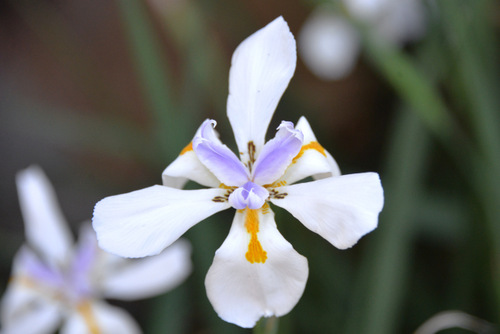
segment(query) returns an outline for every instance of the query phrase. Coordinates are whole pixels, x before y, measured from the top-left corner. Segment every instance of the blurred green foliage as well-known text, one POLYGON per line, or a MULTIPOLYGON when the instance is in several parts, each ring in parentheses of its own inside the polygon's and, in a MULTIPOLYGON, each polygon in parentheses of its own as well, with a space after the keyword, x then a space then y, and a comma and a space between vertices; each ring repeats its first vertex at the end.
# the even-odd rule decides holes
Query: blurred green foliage
MULTIPOLYGON (((402 50, 378 41, 362 23, 355 22, 363 33, 363 57, 351 77, 334 83, 320 82, 299 62, 296 73, 277 110, 272 126, 282 119, 296 121, 300 115, 307 115, 322 145, 333 154, 344 173, 376 170, 381 176, 387 200, 376 231, 364 237, 352 250, 340 251, 309 231, 286 212, 278 210, 276 218, 280 231, 309 262, 310 276, 303 298, 291 313, 279 320, 279 333, 410 333, 436 313, 446 310, 460 310, 497 324, 500 319, 500 151, 499 2, 492 0, 438 0, 430 2, 426 37, 402 50)), ((147 2, 120 0, 103 3, 96 1, 3 1, 0 22, 0 72, 1 152, 4 157, 1 196, 0 255, 2 289, 7 283, 12 256, 23 241, 22 224, 15 193, 14 172, 34 162, 41 165, 53 181, 64 211, 74 228, 91 216, 93 204, 103 197, 160 183, 160 173, 186 145, 204 118, 216 118, 226 143, 232 136, 225 112, 230 55, 239 42, 277 16, 284 15, 296 37, 303 21, 319 1, 233 2, 229 1, 157 0, 147 2)), ((124 304, 138 319, 146 333, 241 333, 250 332, 219 320, 206 298, 203 281, 215 253, 227 234, 233 216, 225 211, 192 228, 185 236, 193 242, 194 273, 181 288, 151 300, 124 304)))

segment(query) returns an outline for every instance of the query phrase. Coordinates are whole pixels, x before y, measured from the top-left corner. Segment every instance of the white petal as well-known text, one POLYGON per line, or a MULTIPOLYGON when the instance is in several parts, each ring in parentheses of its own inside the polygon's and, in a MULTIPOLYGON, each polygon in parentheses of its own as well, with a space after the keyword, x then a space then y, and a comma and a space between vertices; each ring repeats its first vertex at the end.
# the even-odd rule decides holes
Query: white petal
POLYGON ((70 316, 61 329, 61 334, 91 334, 95 333, 104 334, 138 334, 142 332, 135 321, 128 313, 121 309, 102 302, 89 303, 81 306, 78 311, 72 312, 70 316))
MULTIPOLYGON (((163 171, 162 175, 163 185, 180 189, 184 186, 187 181, 191 180, 208 187, 217 187, 220 185, 220 181, 202 164, 193 150, 192 141, 183 149, 178 157, 163 171)), ((194 137, 195 138, 199 135, 201 126, 199 127, 194 137)))
POLYGON ((46 260, 52 263, 56 262, 60 264, 64 263, 71 252, 72 242, 73 244, 71 233, 63 216, 57 201, 55 193, 49 181, 41 169, 36 166, 32 166, 18 173, 16 179, 20 203, 25 224, 25 231, 28 242, 31 246, 43 255, 46 260))
POLYGON ((26 265, 27 256, 31 256, 29 248, 23 247, 16 255, 14 259, 13 271, 13 275, 1 302, 1 312, 2 334, 35 334, 54 333, 59 324, 60 320, 60 312, 57 304, 44 296, 41 290, 37 289, 28 279, 26 275, 27 270, 26 265))
POLYGON ((383 206, 383 191, 378 174, 374 173, 360 173, 328 178, 322 180, 287 186, 279 188, 281 193, 286 194, 283 199, 272 198, 271 202, 287 210, 308 228, 317 233, 339 249, 351 248, 362 236, 376 228, 378 223, 378 215, 383 206))
POLYGON ((194 181, 201 185, 214 188, 219 186, 221 182, 201 163, 193 150, 190 150, 177 157, 162 173, 162 177, 163 185, 180 189, 183 187, 188 180, 194 181))
POLYGON ((301 117, 297 124, 296 129, 302 131, 304 138, 301 151, 299 153, 293 160, 280 180, 286 181, 287 185, 311 176, 315 178, 321 178, 340 175, 339 167, 333 158, 318 142, 310 126, 305 117, 301 117))
POLYGON ((137 191, 105 198, 96 204, 94 211, 93 226, 97 234, 100 247, 112 253, 126 257, 141 257, 158 254, 177 239, 190 228, 202 220, 220 211, 230 207, 227 201, 217 202, 212 200, 217 196, 225 197, 227 190, 221 189, 181 190, 157 185, 137 191))
POLYGON ((338 15, 334 11, 327 7, 320 7, 312 13, 303 25, 298 38, 299 42, 299 52, 304 62, 311 71, 318 77, 324 80, 337 80, 345 77, 350 74, 356 63, 360 49, 360 39, 356 30, 347 20, 338 15))
POLYGON ((326 160, 329 166, 329 171, 324 173, 319 173, 312 175, 313 179, 317 180, 326 178, 331 177, 340 176, 341 172, 337 163, 329 152, 325 150, 326 158, 326 160))
POLYGON ((264 263, 250 263, 246 257, 251 237, 245 226, 245 213, 237 212, 228 236, 221 247, 217 251, 213 263, 208 272, 205 283, 208 297, 219 316, 225 321, 236 324, 242 327, 253 327, 262 316, 268 317, 273 315, 280 316, 287 314, 296 305, 304 290, 308 275, 307 259, 295 251, 290 243, 286 241, 277 229, 274 220, 274 214, 268 207, 265 214, 259 213, 259 231, 257 235, 263 249, 268 257, 264 263))
MULTIPOLYGON (((271 118, 281 97, 294 73, 296 62, 296 47, 294 38, 289 29, 287 24, 282 17, 279 17, 266 26, 253 34, 242 42, 233 54, 229 78, 229 94, 227 104, 227 113, 236 138, 239 151, 243 153, 248 153, 248 143, 253 140, 258 153, 265 140, 265 135, 271 118)), ((242 161, 246 161, 246 156, 242 161)))
POLYGON ((185 240, 179 240, 167 248, 158 255, 142 259, 125 259, 121 265, 114 267, 106 268, 108 272, 101 283, 102 292, 106 298, 112 298, 124 300, 132 300, 154 296, 165 292, 174 288, 183 282, 191 272, 191 245, 185 240))
POLYGON ((22 313, 16 314, 14 318, 2 318, 2 334, 51 334, 55 332, 61 320, 60 312, 56 304, 44 303, 38 301, 35 303, 27 304, 22 311, 22 313))

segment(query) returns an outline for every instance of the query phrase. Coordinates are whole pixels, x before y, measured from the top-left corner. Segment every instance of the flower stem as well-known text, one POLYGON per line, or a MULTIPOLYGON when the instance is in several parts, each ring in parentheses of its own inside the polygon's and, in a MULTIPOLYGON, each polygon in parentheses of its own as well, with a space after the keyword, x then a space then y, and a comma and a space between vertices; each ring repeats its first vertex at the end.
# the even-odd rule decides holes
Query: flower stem
POLYGON ((259 321, 254 328, 253 331, 254 334, 276 334, 278 333, 279 323, 279 318, 275 317, 271 317, 267 318, 263 317, 259 321))

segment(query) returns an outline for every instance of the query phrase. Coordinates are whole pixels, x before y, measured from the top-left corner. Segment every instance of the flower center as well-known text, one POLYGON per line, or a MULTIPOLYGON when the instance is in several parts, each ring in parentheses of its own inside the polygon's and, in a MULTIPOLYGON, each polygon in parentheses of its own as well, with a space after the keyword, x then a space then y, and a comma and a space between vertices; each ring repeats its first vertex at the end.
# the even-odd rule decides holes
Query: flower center
POLYGON ((229 202, 234 208, 239 210, 247 208, 252 209, 260 209, 264 204, 266 200, 269 196, 269 193, 267 189, 250 181, 238 188, 232 192, 228 199, 229 202))

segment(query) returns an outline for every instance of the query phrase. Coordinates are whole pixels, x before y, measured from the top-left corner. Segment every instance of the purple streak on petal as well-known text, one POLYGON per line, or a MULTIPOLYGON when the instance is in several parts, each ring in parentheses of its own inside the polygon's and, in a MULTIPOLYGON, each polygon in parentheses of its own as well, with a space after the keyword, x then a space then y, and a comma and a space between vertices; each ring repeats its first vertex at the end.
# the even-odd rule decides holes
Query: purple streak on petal
POLYGON ((274 138, 267 142, 260 153, 255 164, 252 181, 261 185, 270 184, 279 179, 284 173, 286 169, 290 164, 295 156, 300 152, 303 140, 303 135, 301 131, 294 128, 293 122, 282 121, 274 138))
POLYGON ((22 264, 26 271, 28 276, 32 279, 45 285, 57 288, 63 287, 65 283, 63 274, 58 270, 49 266, 39 259, 37 256, 30 252, 31 253, 26 252, 23 256, 23 264, 22 264))
POLYGON ((236 156, 226 145, 220 144, 216 137, 214 130, 216 123, 214 120, 205 120, 201 127, 200 133, 193 140, 193 148, 198 158, 221 182, 228 186, 240 186, 248 181, 248 173, 246 168, 240 160, 236 156))
POLYGON ((262 207, 266 200, 269 196, 269 192, 264 188, 252 182, 248 182, 231 193, 228 200, 234 208, 239 210, 244 209, 247 207, 250 209, 258 209, 262 207))
POLYGON ((91 272, 95 265, 97 260, 98 251, 97 240, 95 236, 95 232, 90 228, 81 230, 80 237, 81 238, 72 263, 71 270, 68 274, 68 278, 72 293, 78 298, 88 296, 92 293, 91 272))

